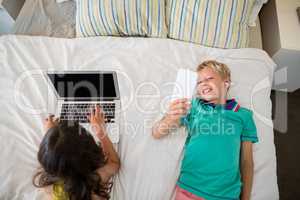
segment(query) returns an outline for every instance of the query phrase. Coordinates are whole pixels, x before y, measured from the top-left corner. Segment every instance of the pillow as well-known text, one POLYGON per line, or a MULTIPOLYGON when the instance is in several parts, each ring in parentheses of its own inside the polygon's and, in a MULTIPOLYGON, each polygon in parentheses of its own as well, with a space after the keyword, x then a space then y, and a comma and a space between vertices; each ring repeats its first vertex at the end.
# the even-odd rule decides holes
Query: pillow
POLYGON ((247 47, 248 45, 249 30, 248 23, 249 16, 255 0, 180 0, 167 0, 167 20, 170 38, 197 43, 206 46, 224 48, 238 48, 247 47))
POLYGON ((165 1, 159 0, 108 0, 76 0, 77 7, 76 16, 76 33, 77 37, 100 36, 139 36, 162 37, 167 37, 167 30, 165 22, 165 1))
POLYGON ((261 9, 263 5, 264 4, 268 2, 268 0, 256 0, 253 6, 251 14, 249 18, 249 23, 248 21, 249 26, 256 26, 256 20, 261 9))
POLYGON ((76 22, 75 18, 76 10, 76 3, 72 1, 67 2, 59 4, 54 0, 26 0, 17 18, 12 31, 16 34, 27 35, 38 35, 55 37, 70 38, 75 38, 75 30, 76 22))
POLYGON ((56 0, 57 3, 62 3, 70 0, 56 0))

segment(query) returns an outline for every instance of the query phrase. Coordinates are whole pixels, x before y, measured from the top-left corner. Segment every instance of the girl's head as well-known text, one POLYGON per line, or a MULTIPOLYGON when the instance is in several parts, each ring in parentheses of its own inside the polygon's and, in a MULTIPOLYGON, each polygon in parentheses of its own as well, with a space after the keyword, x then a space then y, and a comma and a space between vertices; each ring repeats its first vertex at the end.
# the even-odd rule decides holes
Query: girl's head
POLYGON ((230 70, 227 65, 218 62, 213 60, 209 60, 211 61, 206 61, 199 65, 197 69, 198 76, 197 85, 197 95, 201 97, 203 99, 210 102, 217 104, 224 103, 231 82, 231 75, 230 70))
POLYGON ((99 168, 103 167, 106 163, 106 158, 101 148, 95 142, 94 138, 85 129, 75 122, 61 122, 56 126, 49 129, 41 142, 38 153, 38 160, 42 167, 42 170, 35 175, 33 182, 36 187, 45 187, 62 181, 66 192, 71 200, 87 200, 91 199, 92 195, 97 195, 105 198, 109 198, 109 186, 101 181, 101 176, 95 171, 99 168))

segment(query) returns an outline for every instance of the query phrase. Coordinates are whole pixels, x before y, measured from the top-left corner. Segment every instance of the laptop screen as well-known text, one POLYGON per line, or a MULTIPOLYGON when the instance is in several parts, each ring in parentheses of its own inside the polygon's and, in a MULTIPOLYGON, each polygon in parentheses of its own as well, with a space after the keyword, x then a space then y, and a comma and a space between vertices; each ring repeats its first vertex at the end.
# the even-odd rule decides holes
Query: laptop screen
POLYGON ((53 74, 48 74, 49 77, 53 85, 59 96, 63 98, 67 98, 85 100, 91 100, 103 98, 116 98, 116 90, 115 86, 114 77, 112 73, 81 73, 83 74, 77 73, 55 73, 53 74))

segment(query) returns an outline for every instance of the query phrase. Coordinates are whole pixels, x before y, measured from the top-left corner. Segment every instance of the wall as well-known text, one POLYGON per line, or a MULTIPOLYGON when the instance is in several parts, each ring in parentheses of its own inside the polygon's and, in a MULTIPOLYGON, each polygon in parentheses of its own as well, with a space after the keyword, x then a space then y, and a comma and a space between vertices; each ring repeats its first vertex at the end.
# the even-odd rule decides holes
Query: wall
POLYGON ((11 32, 14 22, 14 21, 11 17, 6 11, 5 9, 0 8, 0 35, 7 34, 11 32))
POLYGON ((299 5, 300 7, 300 0, 270 0, 263 8, 260 14, 263 42, 263 47, 273 59, 277 65, 277 70, 274 77, 274 81, 273 88, 275 89, 286 90, 290 92, 294 91, 300 88, 300 81, 299 77, 300 73, 300 22, 299 22, 296 10, 299 5))
POLYGON ((3 0, 2 4, 10 15, 11 15, 15 20, 18 15, 25 1, 26 0, 3 0))
POLYGON ((298 19, 297 13, 296 11, 297 7, 300 7, 300 0, 276 0, 278 20, 279 24, 280 35, 282 48, 293 50, 300 50, 300 23, 298 19))

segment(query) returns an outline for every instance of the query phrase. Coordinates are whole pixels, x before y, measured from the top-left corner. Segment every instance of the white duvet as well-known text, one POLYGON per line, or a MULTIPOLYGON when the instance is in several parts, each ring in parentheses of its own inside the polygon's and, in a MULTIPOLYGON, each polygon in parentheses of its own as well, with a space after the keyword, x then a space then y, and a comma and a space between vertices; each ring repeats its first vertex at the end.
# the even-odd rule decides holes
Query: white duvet
POLYGON ((185 136, 184 130, 180 130, 164 139, 155 141, 151 136, 151 126, 165 110, 168 100, 171 95, 176 77, 177 69, 186 68, 194 70, 199 63, 206 59, 216 59, 229 65, 232 72, 233 85, 229 96, 235 97, 241 105, 254 110, 256 124, 258 129, 259 141, 254 147, 255 172, 252 196, 252 200, 275 200, 279 198, 278 194, 276 170, 276 161, 271 118, 270 84, 275 66, 265 52, 257 49, 226 50, 207 48, 196 45, 166 39, 124 38, 102 37, 83 39, 59 39, 43 37, 4 36, 0 38, 0 149, 0 200, 29 199, 27 200, 43 199, 44 193, 34 188, 31 183, 32 177, 38 165, 36 158, 38 146, 43 136, 42 118, 55 108, 55 99, 51 92, 47 90, 47 85, 40 74, 47 69, 58 70, 116 70, 118 73, 123 113, 122 113, 120 141, 118 145, 118 149, 122 164, 121 170, 115 179, 112 197, 115 200, 170 200, 174 192, 174 188, 179 171, 185 136))

